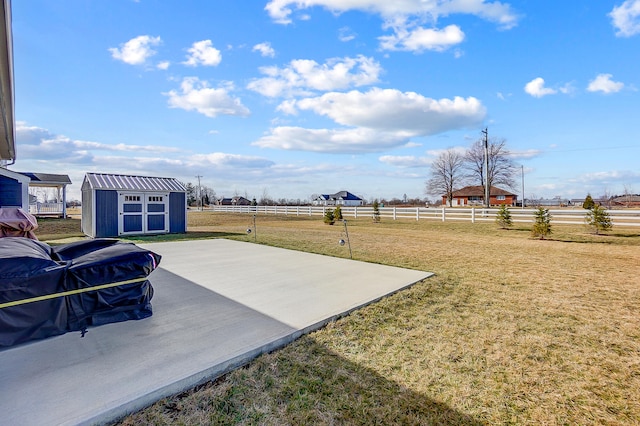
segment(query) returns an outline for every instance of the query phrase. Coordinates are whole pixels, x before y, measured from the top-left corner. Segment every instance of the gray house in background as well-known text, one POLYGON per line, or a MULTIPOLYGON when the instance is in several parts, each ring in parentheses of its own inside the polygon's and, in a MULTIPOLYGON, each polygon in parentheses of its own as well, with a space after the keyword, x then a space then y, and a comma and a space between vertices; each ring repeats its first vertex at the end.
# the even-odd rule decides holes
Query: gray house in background
POLYGON ((56 191, 55 199, 46 199, 39 201, 35 196, 29 203, 28 208, 30 213, 37 216, 55 216, 66 217, 66 187, 72 183, 68 175, 53 174, 47 173, 20 172, 30 179, 29 188, 36 188, 51 189, 56 191))
POLYGON ((170 178, 94 173, 87 173, 82 184, 82 230, 84 234, 96 238, 132 235, 147 235, 186 232, 187 216, 186 189, 177 179, 170 178))
POLYGON ((66 186, 72 183, 67 175, 49 174, 43 173, 17 172, 9 170, 5 168, 0 168, 0 208, 20 208, 36 216, 53 216, 66 217, 66 186), (37 188, 52 189, 56 191, 55 199, 44 199, 40 201, 34 196, 29 195, 29 188, 37 188))

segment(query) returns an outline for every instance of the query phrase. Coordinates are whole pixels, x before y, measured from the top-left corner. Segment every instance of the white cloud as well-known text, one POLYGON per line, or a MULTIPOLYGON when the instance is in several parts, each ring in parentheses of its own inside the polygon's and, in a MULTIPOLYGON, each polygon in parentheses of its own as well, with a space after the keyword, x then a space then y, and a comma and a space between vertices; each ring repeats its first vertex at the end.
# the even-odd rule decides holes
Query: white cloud
POLYGON ((30 126, 19 120, 16 124, 16 139, 20 145, 21 151, 21 157, 27 159, 44 159, 86 156, 90 152, 145 152, 162 153, 179 152, 177 148, 161 146, 135 145, 121 143, 115 144, 109 144, 91 141, 87 141, 72 139, 63 135, 53 134, 46 129, 35 126, 30 126))
POLYGON ((404 28, 398 28, 393 36, 379 36, 380 45, 383 50, 396 50, 420 52, 424 50, 443 51, 463 41, 465 36, 461 29, 456 25, 450 25, 441 30, 421 27, 411 30, 404 28))
POLYGON ((213 88, 209 87, 208 83, 195 77, 187 77, 183 79, 180 87, 180 91, 173 90, 164 94, 169 97, 168 103, 171 108, 179 108, 189 111, 194 110, 208 117, 214 118, 221 115, 248 116, 250 113, 249 109, 243 105, 239 98, 232 97, 229 92, 233 89, 232 84, 225 87, 213 88))
POLYGON ((428 166, 432 163, 431 159, 423 157, 409 156, 398 156, 387 155, 379 157, 379 161, 383 163, 399 167, 406 168, 413 168, 424 167, 428 166))
POLYGON ((620 82, 616 82, 611 80, 612 76, 611 74, 600 74, 588 84, 587 90, 591 92, 601 92, 607 94, 614 93, 618 92, 624 88, 624 84, 620 82))
POLYGON ((163 61, 161 62, 160 62, 155 66, 159 69, 163 70, 167 70, 170 66, 171 63, 168 61, 163 61))
POLYGON ((264 57, 275 57, 275 51, 268 42, 264 42, 262 43, 257 44, 253 47, 252 51, 258 51, 264 57))
POLYGON ((270 167, 274 165, 273 161, 261 157, 253 156, 249 156, 217 152, 215 153, 191 155, 188 160, 201 166, 207 167, 214 166, 218 168, 235 168, 239 167, 246 168, 261 168, 270 167))
POLYGON ((201 40, 203 41, 194 42, 191 48, 188 49, 188 53, 187 60, 182 63, 188 66, 196 66, 200 65, 209 66, 216 66, 222 61, 221 51, 212 46, 212 40, 201 40))
POLYGON ((356 34, 348 27, 343 27, 339 29, 339 33, 338 37, 340 41, 345 42, 351 41, 352 40, 356 38, 356 34))
POLYGON ((428 150, 425 152, 430 156, 434 158, 438 157, 442 154, 451 151, 455 152, 461 155, 465 155, 468 149, 468 147, 456 146, 452 147, 438 149, 434 149, 428 150))
POLYGON ((542 154, 542 150, 532 149, 528 149, 530 150, 520 151, 510 151, 509 157, 513 159, 530 159, 538 156, 542 154))
POLYGON ((558 89, 561 93, 565 94, 569 94, 569 95, 575 92, 576 90, 571 82, 565 84, 558 89))
POLYGON ((374 88, 367 92, 351 91, 346 93, 336 92, 327 93, 319 97, 302 99, 295 102, 296 109, 307 110, 332 119, 337 123, 348 126, 365 127, 382 131, 402 131, 412 135, 431 135, 458 128, 474 127, 481 123, 487 111, 480 101, 474 97, 435 100, 413 92, 403 92, 393 89, 384 89, 374 88))
POLYGON ((525 92, 534 97, 540 98, 544 96, 557 93, 557 91, 553 89, 544 87, 545 83, 543 78, 538 77, 527 83, 524 88, 525 92))
POLYGON ((309 129, 298 127, 283 126, 272 129, 270 134, 259 139, 253 145, 267 148, 321 152, 333 152, 352 153, 377 152, 409 144, 412 137, 432 135, 450 130, 478 126, 486 115, 486 108, 475 97, 434 100, 412 92, 402 92, 390 89, 384 90, 375 88, 367 92, 352 91, 347 93, 331 92, 315 98, 307 98, 296 101, 288 101, 282 110, 293 111, 310 111, 329 118, 338 124, 345 127, 334 129, 309 129))
POLYGON ((310 129, 298 127, 283 126, 272 129, 270 133, 251 144, 263 148, 305 151, 323 153, 357 153, 376 152, 400 146, 406 143, 409 135, 398 132, 382 132, 364 128, 340 129, 310 129))
POLYGON ((161 44, 161 37, 153 37, 146 35, 141 35, 130 40, 125 43, 121 44, 119 48, 109 48, 113 58, 131 65, 140 65, 145 63, 147 59, 156 54, 152 47, 161 44))
POLYGON ((322 65, 312 60, 299 59, 291 61, 285 68, 274 67, 263 67, 259 69, 266 77, 254 79, 246 87, 268 97, 274 97, 298 95, 309 95, 311 91, 325 91, 345 89, 353 86, 357 87, 372 84, 378 82, 379 76, 382 71, 380 64, 374 60, 360 55, 354 58, 347 57, 330 59, 322 65))
POLYGON ((616 36, 621 37, 630 37, 639 33, 640 33, 640 0, 626 0, 619 6, 614 7, 609 15, 616 30, 616 36))
POLYGON ((303 1, 297 0, 271 0, 264 8, 275 22, 283 24, 288 24, 292 22, 291 15, 294 9, 302 10, 318 6, 329 10, 334 13, 341 13, 352 10, 357 10, 370 13, 379 14, 385 21, 392 21, 405 17, 412 17, 434 21, 440 16, 446 16, 454 14, 471 14, 499 24, 503 28, 511 28, 517 24, 518 17, 511 9, 510 5, 499 1, 473 0, 445 0, 435 1, 413 0, 394 1, 384 0, 307 0, 303 1))
POLYGON ((575 187, 577 183, 583 186, 591 186, 600 187, 600 190, 604 192, 607 187, 617 187, 621 189, 630 182, 636 182, 640 181, 640 172, 627 170, 610 170, 606 171, 600 171, 588 173, 576 176, 568 181, 575 187))

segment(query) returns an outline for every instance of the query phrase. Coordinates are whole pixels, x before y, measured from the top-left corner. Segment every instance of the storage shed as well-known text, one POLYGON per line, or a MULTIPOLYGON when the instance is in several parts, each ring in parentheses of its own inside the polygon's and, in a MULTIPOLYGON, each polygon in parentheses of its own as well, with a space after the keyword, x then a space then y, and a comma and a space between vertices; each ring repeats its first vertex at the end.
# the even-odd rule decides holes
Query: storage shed
POLYGON ((185 187, 175 179, 169 178, 92 173, 87 173, 82 184, 82 230, 84 234, 96 238, 151 234, 178 233, 186 233, 187 208, 185 187))

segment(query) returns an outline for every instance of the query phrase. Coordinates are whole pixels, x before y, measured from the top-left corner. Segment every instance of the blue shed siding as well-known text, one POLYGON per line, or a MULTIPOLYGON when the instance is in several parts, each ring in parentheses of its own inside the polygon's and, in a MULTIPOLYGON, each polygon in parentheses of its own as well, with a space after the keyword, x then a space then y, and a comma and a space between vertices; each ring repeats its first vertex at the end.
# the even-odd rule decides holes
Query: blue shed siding
POLYGON ((187 228, 186 219, 186 193, 182 192, 171 192, 169 200, 169 233, 185 233, 187 228))
POLYGON ((116 191, 102 190, 97 190, 94 192, 95 196, 95 234, 93 237, 99 238, 110 237, 118 237, 118 194, 116 191))
POLYGON ((147 227, 148 231, 160 231, 165 229, 165 216, 163 215, 151 215, 147 216, 147 227))
POLYGON ((22 183, 16 180, 4 176, 0 176, 0 207, 12 207, 23 208, 22 203, 22 183))

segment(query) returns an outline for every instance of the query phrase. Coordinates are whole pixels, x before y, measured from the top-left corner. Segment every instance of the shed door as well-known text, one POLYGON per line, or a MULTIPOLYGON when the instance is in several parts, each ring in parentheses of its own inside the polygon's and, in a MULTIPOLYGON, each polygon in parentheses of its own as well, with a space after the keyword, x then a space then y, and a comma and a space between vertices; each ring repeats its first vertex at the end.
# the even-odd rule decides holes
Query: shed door
POLYGON ((169 232, 168 207, 169 197, 167 193, 130 193, 122 192, 118 194, 119 204, 119 216, 118 231, 119 235, 157 233, 164 233, 169 232))
POLYGON ((119 216, 118 231, 119 235, 133 234, 137 233, 138 234, 143 233, 143 216, 144 194, 140 193, 119 193, 118 202, 119 200, 119 216))
POLYGON ((145 205, 145 233, 165 233, 169 232, 169 194, 146 194, 145 205))

